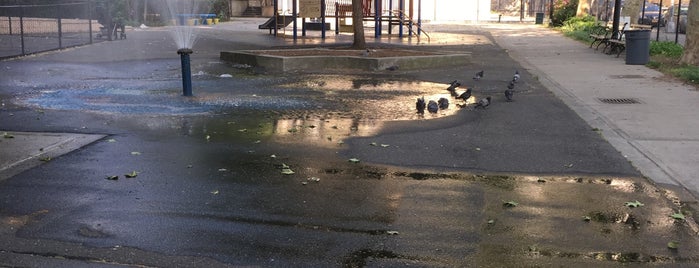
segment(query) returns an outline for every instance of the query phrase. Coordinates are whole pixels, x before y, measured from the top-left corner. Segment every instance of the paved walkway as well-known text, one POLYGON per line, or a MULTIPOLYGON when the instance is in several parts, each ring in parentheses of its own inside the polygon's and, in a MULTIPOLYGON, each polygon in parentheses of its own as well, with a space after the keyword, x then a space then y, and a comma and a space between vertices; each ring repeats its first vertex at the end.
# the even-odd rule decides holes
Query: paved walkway
POLYGON ((532 25, 499 25, 491 24, 481 26, 485 30, 490 31, 499 45, 508 51, 513 58, 518 61, 534 75, 540 77, 540 81, 593 127, 601 130, 601 134, 645 175, 657 183, 670 186, 680 186, 689 190, 696 196, 699 192, 699 181, 696 176, 699 172, 699 137, 699 119, 696 106, 699 101, 699 93, 695 87, 665 76, 661 73, 644 66, 625 64, 624 55, 618 58, 597 52, 583 44, 565 37, 549 29, 532 25), (637 104, 604 104, 600 99, 621 99, 632 98, 641 102, 637 104))

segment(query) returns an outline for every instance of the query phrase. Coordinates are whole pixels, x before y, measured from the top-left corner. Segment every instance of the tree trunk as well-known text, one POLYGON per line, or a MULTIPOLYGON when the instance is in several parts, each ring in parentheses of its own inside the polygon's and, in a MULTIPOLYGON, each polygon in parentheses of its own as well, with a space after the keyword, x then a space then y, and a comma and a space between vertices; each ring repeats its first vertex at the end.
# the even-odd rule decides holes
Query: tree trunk
POLYGON ((629 24, 637 24, 641 11, 641 7, 643 3, 642 0, 625 0, 623 4, 622 15, 623 16, 629 16, 630 20, 629 24))
POLYGON ((352 47, 354 49, 366 49, 366 43, 364 33, 363 21, 363 17, 362 0, 352 0, 352 20, 354 35, 354 41, 352 47))
POLYGON ((688 10, 686 32, 686 42, 683 55, 680 61, 680 63, 696 66, 699 66, 699 27, 699 6, 696 1, 692 1, 689 5, 688 10))
POLYGON ((592 0, 579 0, 577 9, 576 16, 581 17, 589 15, 591 11, 590 8, 592 5, 592 0))

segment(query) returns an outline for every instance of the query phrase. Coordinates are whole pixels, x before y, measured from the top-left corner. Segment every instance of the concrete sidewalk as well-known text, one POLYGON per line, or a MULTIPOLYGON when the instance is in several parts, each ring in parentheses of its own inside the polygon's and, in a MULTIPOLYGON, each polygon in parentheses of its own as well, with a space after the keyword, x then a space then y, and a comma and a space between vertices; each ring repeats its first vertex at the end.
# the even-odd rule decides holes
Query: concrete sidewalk
POLYGON ((534 75, 538 76, 541 83, 553 92, 594 128, 600 129, 603 136, 648 178, 661 185, 683 187, 696 197, 699 193, 699 182, 696 177, 699 172, 699 153, 699 119, 695 105, 699 102, 699 93, 695 87, 676 80, 644 66, 625 64, 624 55, 619 58, 601 53, 589 48, 583 43, 566 38, 559 33, 541 26, 516 24, 506 25, 489 24, 481 26, 483 30, 491 32, 497 43, 534 75), (635 99, 639 104, 607 104, 602 99, 635 99))

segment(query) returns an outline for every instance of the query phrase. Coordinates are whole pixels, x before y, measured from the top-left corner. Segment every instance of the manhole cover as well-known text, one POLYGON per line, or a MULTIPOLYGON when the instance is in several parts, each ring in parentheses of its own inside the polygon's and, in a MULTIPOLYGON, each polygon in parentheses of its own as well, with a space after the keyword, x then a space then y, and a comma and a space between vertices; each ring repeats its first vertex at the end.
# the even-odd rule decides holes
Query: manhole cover
POLYGON ((640 101, 634 98, 599 98, 598 100, 603 103, 610 104, 637 104, 641 103, 640 101))

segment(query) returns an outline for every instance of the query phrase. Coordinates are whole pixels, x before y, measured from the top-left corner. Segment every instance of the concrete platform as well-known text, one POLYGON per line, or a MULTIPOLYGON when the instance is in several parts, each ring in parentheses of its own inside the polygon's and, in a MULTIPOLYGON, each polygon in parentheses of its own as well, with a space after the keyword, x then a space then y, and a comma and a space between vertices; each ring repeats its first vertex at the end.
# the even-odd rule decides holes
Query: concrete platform
MULTIPOLYGON (((272 72, 304 71, 311 70, 336 69, 357 69, 371 71, 385 70, 396 66, 402 70, 428 69, 437 67, 454 66, 469 64, 470 57, 470 53, 451 54, 432 53, 435 55, 404 56, 396 57, 374 57, 352 56, 332 56, 324 55, 302 56, 281 56, 265 54, 261 54, 261 51, 225 51, 220 54, 221 60, 233 63, 250 65, 256 67, 262 67, 265 71, 272 72)), ((310 50, 323 50, 315 48, 310 50)))

